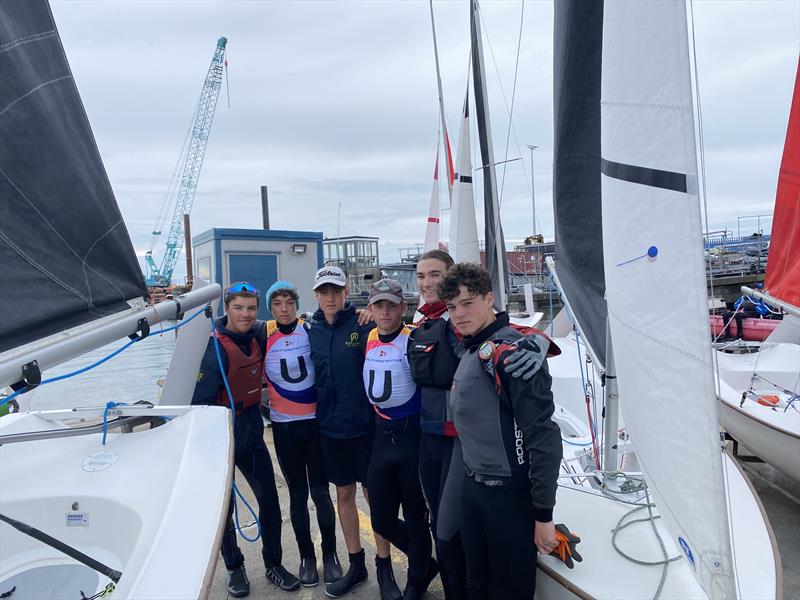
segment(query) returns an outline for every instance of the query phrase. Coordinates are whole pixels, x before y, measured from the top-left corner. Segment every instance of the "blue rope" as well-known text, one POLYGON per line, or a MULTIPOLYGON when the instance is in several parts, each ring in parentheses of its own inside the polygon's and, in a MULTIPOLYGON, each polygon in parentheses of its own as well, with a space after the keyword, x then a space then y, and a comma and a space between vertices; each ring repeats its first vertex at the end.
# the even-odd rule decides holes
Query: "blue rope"
POLYGON ((103 415, 103 429, 102 444, 104 447, 106 443, 107 429, 107 419, 109 410, 116 407, 121 406, 126 406, 127 403, 108 401, 106 404, 103 415))
MULTIPOLYGON (((234 514, 235 527, 241 537, 247 541, 252 543, 258 541, 261 536, 261 526, 259 518, 254 510, 241 493, 238 488, 235 481, 235 469, 232 478, 232 499, 234 514), (238 514, 238 504, 236 500, 236 495, 240 498, 247 508, 254 519, 257 526, 257 535, 251 538, 246 535, 240 525, 238 514)), ((222 361, 222 357, 216 330, 215 320, 212 316, 211 322, 212 330, 212 337, 218 365, 229 400, 232 417, 232 424, 235 432, 236 416, 235 403, 233 397, 222 361)))
POLYGON ((562 437, 562 442, 566 443, 569 445, 583 447, 592 446, 591 442, 586 443, 582 443, 572 442, 562 437))
MULTIPOLYGON (((149 338, 138 338, 138 337, 129 341, 121 347, 106 356, 87 366, 72 372, 47 379, 42 381, 37 387, 70 378, 79 375, 95 368, 101 365, 143 339, 149 338)), ((176 330, 187 324, 201 314, 205 313, 205 307, 204 307, 180 323, 160 331, 160 334, 166 333, 173 330, 176 330)), ((17 396, 30 390, 23 388, 0 400, 0 406, 16 398, 17 396)))

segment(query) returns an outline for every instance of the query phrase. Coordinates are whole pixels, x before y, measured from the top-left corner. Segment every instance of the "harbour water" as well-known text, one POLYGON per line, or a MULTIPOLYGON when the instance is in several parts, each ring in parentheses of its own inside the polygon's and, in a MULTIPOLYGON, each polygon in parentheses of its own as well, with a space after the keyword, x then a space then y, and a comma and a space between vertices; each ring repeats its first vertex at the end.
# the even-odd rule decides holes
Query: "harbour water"
MULTIPOLYGON (((47 410, 80 406, 94 406, 103 405, 109 401, 131 403, 144 400, 155 401, 159 393, 158 379, 165 377, 176 341, 175 333, 171 331, 161 335, 155 327, 149 337, 131 345, 128 349, 95 368, 70 378, 42 386, 20 398, 21 405, 31 410, 47 410)), ((44 379, 78 370, 97 362, 128 342, 126 337, 63 364, 44 373, 44 379)))

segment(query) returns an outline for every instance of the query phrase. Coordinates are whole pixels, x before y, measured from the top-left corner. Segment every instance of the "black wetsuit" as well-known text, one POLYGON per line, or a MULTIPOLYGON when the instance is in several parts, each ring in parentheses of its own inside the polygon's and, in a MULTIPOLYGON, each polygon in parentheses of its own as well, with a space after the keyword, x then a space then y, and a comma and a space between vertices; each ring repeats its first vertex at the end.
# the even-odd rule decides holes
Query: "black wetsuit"
POLYGON ((552 418, 554 410, 551 382, 546 363, 528 380, 507 376, 502 362, 507 352, 504 344, 520 338, 521 334, 509 326, 508 315, 500 313, 495 321, 476 335, 464 339, 466 351, 455 374, 451 400, 455 421, 463 448, 464 470, 461 531, 467 562, 467 586, 470 599, 531 599, 534 593, 537 561, 534 540, 534 521, 551 522, 562 452, 560 430, 552 418))
POLYGON ((465 579, 466 569, 460 533, 460 501, 462 478, 461 449, 449 409, 449 390, 462 348, 445 313, 441 314, 443 302, 438 312, 435 305, 425 305, 419 309, 434 316, 422 320, 413 334, 409 347, 409 360, 415 380, 421 386, 422 402, 419 474, 429 511, 444 592, 447 600, 459 600, 466 597, 465 579))
POLYGON ((368 352, 364 367, 365 371, 371 370, 373 386, 366 386, 368 397, 376 405, 375 434, 369 467, 368 480, 370 512, 373 529, 408 556, 408 578, 422 588, 431 557, 432 543, 428 523, 426 506, 420 483, 418 462, 420 433, 419 412, 419 391, 411 380, 405 353, 407 344, 403 340, 402 349, 397 347, 395 341, 406 328, 402 327, 392 335, 376 335, 381 344, 394 344, 396 354, 385 357, 395 362, 395 368, 377 374, 375 370, 383 370, 378 362, 372 362, 371 355, 384 352, 379 348, 368 352), (397 379, 403 379, 417 389, 406 402, 401 404, 393 395, 398 389, 409 390, 397 379), (378 398, 374 398, 375 380, 382 381, 378 398), (403 512, 403 521, 398 518, 401 505, 403 512), (389 403, 391 408, 383 409, 389 403))
MULTIPOLYGON (((279 502, 271 459, 263 437, 264 428, 259 404, 255 404, 236 415, 234 430, 234 463, 250 485, 257 502, 261 533, 263 560, 266 568, 280 565, 282 560, 281 534, 282 522, 279 502)), ((216 404, 217 395, 224 385, 218 364, 212 337, 203 357, 191 404, 216 404)), ((234 497, 232 497, 223 534, 221 551, 227 570, 235 570, 244 563, 244 558, 237 544, 236 531, 232 517, 234 497)), ((256 336, 264 330, 264 321, 259 321, 246 333, 238 334, 226 329, 227 316, 217 320, 217 330, 231 339, 246 355, 250 355, 251 340, 256 337, 263 356, 265 349, 265 336, 256 336)), ((241 524, 246 523, 251 517, 241 504, 239 514, 241 524)), ((223 366, 228 371, 228 356, 220 343, 220 349, 223 366)), ((229 379, 236 374, 225 373, 229 379)))

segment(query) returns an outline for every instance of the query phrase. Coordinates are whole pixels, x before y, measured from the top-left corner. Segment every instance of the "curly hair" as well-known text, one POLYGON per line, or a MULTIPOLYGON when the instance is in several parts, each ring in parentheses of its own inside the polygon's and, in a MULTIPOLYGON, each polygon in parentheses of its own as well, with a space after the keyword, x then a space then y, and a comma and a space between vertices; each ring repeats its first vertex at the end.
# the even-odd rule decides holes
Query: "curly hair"
POLYGON ((446 272, 443 278, 438 285, 437 293, 440 298, 445 301, 451 300, 460 294, 460 286, 464 285, 471 294, 484 296, 492 290, 491 277, 488 271, 477 264, 471 263, 456 263, 446 272))
POLYGON ((454 260, 451 255, 444 251, 439 249, 434 249, 424 253, 418 258, 418 262, 428 259, 433 259, 441 261, 445 264, 445 270, 453 266, 454 260))

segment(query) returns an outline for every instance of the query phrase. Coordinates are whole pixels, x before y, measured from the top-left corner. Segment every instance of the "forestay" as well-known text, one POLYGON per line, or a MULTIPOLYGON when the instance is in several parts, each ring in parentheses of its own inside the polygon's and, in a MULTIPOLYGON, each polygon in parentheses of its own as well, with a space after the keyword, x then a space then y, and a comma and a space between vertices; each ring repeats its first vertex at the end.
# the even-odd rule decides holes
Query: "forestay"
POLYGON ((607 305, 624 418, 658 508, 707 594, 714 599, 737 597, 728 523, 728 513, 713 382, 703 253, 688 32, 683 2, 605 2, 603 22, 601 121, 602 218, 607 305), (679 301, 676 283, 682 283, 679 301))

